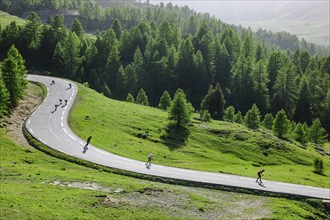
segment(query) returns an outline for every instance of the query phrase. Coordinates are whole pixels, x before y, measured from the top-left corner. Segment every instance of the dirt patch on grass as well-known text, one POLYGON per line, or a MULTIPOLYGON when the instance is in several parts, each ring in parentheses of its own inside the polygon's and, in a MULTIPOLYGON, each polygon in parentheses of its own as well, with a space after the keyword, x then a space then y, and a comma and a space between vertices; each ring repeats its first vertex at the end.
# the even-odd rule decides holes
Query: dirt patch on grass
POLYGON ((101 186, 97 183, 91 182, 63 182, 59 180, 56 180, 56 181, 49 183, 52 185, 62 186, 75 188, 84 189, 99 191, 108 192, 112 192, 112 190, 110 188, 101 186))
POLYGON ((135 192, 124 194, 121 200, 126 204, 143 209, 151 209, 164 211, 176 218, 191 219, 253 219, 268 218, 272 212, 265 206, 266 199, 262 197, 257 197, 249 195, 218 191, 217 190, 199 189, 187 187, 180 187, 180 190, 164 189, 156 189, 146 188, 135 192))
POLYGON ((30 115, 42 100, 42 92, 37 85, 30 83, 28 85, 27 93, 20 102, 18 106, 13 110, 11 115, 7 118, 5 120, 5 127, 7 127, 7 133, 8 135, 17 145, 25 147, 30 147, 22 132, 22 125, 27 116, 30 115))

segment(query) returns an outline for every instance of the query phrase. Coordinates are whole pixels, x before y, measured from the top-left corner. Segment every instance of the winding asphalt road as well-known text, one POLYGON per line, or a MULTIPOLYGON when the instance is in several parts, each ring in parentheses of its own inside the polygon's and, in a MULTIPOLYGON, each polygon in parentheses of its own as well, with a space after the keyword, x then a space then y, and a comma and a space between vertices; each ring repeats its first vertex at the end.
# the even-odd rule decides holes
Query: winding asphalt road
POLYGON ((67 123, 68 113, 74 101, 78 88, 76 84, 68 80, 36 75, 28 75, 28 80, 43 83, 47 88, 47 95, 42 103, 27 120, 25 125, 29 133, 41 142, 51 148, 69 155, 98 164, 110 167, 128 171, 162 177, 202 183, 209 183, 218 185, 244 188, 258 190, 316 198, 325 199, 330 199, 330 189, 272 181, 267 180, 263 180, 263 185, 257 184, 254 178, 233 175, 191 170, 164 166, 153 164, 148 170, 144 162, 138 161, 119 156, 97 148, 91 145, 86 153, 81 152, 86 141, 81 139, 72 132, 67 123), (55 84, 50 85, 53 79, 55 84), (55 105, 59 105, 55 111, 55 105), (67 105, 64 104, 67 99, 67 105), (73 86, 70 88, 69 83, 73 86), (63 99, 61 103, 59 99, 63 99))

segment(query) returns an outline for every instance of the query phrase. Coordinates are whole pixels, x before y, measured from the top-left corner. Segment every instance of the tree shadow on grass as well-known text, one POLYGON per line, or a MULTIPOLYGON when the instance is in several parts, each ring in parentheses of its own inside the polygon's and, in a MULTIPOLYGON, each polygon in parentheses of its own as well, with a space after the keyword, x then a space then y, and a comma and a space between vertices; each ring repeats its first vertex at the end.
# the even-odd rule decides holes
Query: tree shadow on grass
POLYGON ((177 149, 185 145, 189 135, 190 134, 189 129, 188 129, 185 127, 179 127, 179 128, 172 124, 168 124, 166 128, 165 129, 165 133, 160 137, 163 143, 172 151, 177 149))

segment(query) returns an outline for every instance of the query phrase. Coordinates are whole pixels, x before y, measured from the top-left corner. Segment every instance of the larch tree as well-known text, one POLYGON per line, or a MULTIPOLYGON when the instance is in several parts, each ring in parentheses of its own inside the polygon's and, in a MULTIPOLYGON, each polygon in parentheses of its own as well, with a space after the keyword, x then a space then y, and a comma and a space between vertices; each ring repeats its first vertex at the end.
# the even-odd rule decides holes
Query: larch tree
POLYGON ((276 135, 281 138, 282 137, 287 133, 290 122, 287 118, 287 116, 284 110, 282 108, 276 115, 273 124, 273 130, 276 135))
POLYGON ((0 118, 1 118, 8 113, 10 101, 10 94, 7 89, 1 75, 1 68, 0 71, 0 118))
POLYGON ((309 132, 308 136, 310 141, 317 144, 322 143, 323 143, 327 140, 327 136, 328 136, 325 130, 321 125, 321 123, 319 119, 317 117, 313 122, 309 130, 309 132))
POLYGON ((136 98, 136 103, 141 105, 145 105, 147 106, 149 105, 148 98, 144 90, 141 88, 136 98))
POLYGON ((224 112, 224 107, 226 102, 225 100, 219 83, 217 83, 217 85, 213 88, 209 89, 208 93, 203 99, 201 103, 201 109, 204 110, 208 110, 213 118, 216 119, 222 119, 224 112))
POLYGON ((244 121, 246 126, 254 130, 258 129, 260 125, 260 112, 256 104, 253 104, 252 108, 248 111, 244 117, 244 121))
POLYGON ((184 127, 190 123, 191 121, 191 117, 194 110, 193 109, 192 105, 187 101, 186 96, 182 89, 178 89, 176 92, 172 102, 172 104, 169 110, 169 120, 174 122, 177 128, 184 127))
POLYGON ((235 108, 232 106, 230 106, 225 109, 223 118, 226 122, 227 121, 233 122, 234 120, 235 112, 235 108))
POLYGON ((160 99, 158 107, 163 110, 167 110, 171 105, 172 101, 171 102, 171 98, 168 92, 165 90, 163 94, 160 99))

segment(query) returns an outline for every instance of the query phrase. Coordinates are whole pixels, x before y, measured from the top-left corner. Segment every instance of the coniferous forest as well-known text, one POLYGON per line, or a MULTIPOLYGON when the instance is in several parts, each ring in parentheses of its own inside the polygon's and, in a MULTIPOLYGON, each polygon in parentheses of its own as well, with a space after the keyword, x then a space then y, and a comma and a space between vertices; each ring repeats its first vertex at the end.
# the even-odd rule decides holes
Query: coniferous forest
POLYGON ((330 133, 330 56, 329 49, 309 43, 287 33, 272 33, 264 30, 254 31, 226 24, 208 14, 197 13, 186 7, 180 8, 171 4, 155 6, 130 0, 120 4, 113 1, 93 1, 66 0, 62 1, 48 0, 29 1, 25 0, 11 1, 3 0, 0 9, 26 18, 26 25, 20 26, 14 22, 5 27, 0 27, 0 59, 2 63, 2 73, 7 62, 3 62, 13 44, 24 59, 27 69, 41 71, 47 74, 68 78, 85 84, 108 97, 120 100, 134 100, 142 90, 148 98, 147 105, 164 107, 160 100, 163 95, 173 97, 178 88, 183 90, 188 100, 197 111, 208 110, 213 119, 225 119, 242 121, 242 115, 248 117, 260 114, 265 127, 270 119, 288 118, 297 125, 294 129, 301 129, 318 123, 330 133), (45 15, 45 11, 52 12, 45 15))

